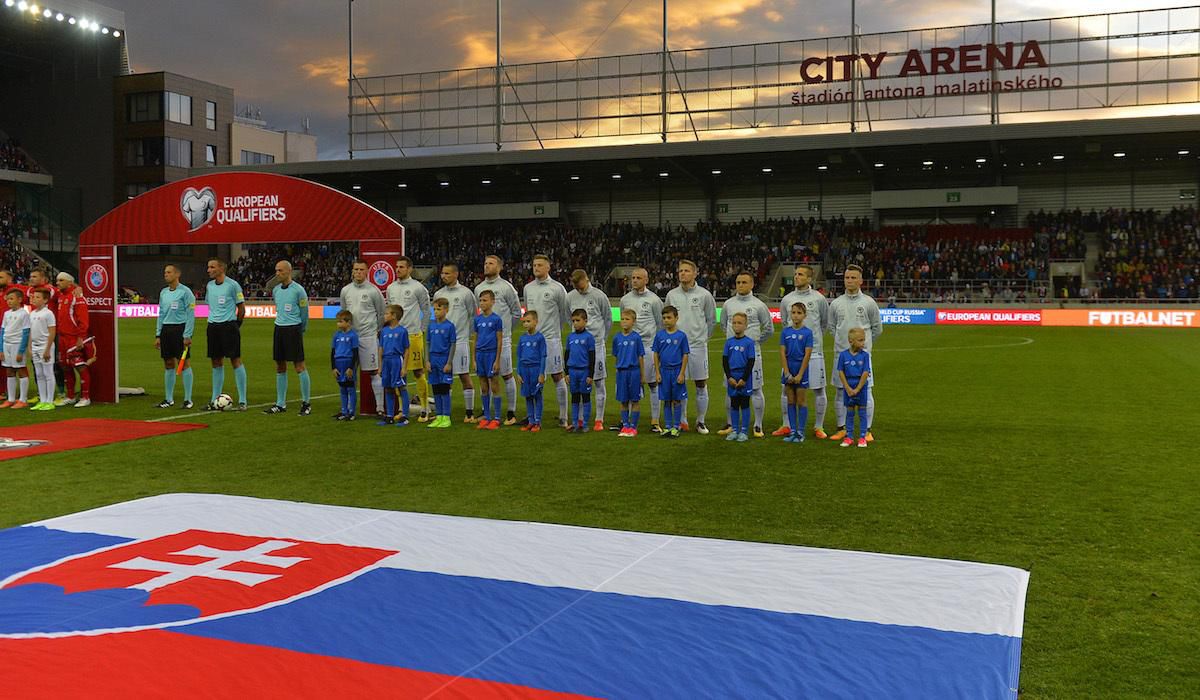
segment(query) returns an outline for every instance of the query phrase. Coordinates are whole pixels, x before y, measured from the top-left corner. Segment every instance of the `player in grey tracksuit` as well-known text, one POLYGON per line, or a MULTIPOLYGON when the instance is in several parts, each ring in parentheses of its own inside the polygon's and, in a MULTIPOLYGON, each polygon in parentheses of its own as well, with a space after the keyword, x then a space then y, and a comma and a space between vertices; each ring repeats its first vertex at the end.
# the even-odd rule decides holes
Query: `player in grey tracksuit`
POLYGON ((596 347, 593 377, 593 392, 595 400, 595 419, 597 423, 603 423, 606 404, 606 375, 607 339, 613 323, 611 308, 607 295, 600 290, 590 285, 589 277, 585 271, 578 269, 572 272, 573 289, 567 293, 568 306, 572 312, 577 309, 583 309, 587 314, 587 331, 595 338, 596 347))
MULTIPOLYGON (((632 289, 622 297, 619 303, 621 311, 628 309, 633 310, 636 315, 634 330, 641 336, 647 357, 653 357, 651 349, 654 338, 658 331, 663 328, 662 311, 664 304, 657 294, 647 289, 648 273, 644 268, 636 268, 631 273, 630 280, 632 289)), ((661 402, 658 394, 653 362, 645 362, 642 380, 648 387, 651 411, 651 424, 653 432, 659 432, 658 424, 661 402)))
MULTIPOLYGON (((737 294, 727 299, 722 308, 722 324, 726 337, 732 337, 731 320, 732 315, 739 312, 747 315, 747 323, 746 336, 755 342, 755 363, 753 371, 753 384, 752 403, 754 411, 754 437, 763 437, 762 423, 765 412, 765 400, 763 390, 763 359, 761 345, 770 338, 774 330, 773 323, 768 306, 753 294, 754 278, 750 272, 742 272, 737 275, 735 282, 737 294)), ((727 417, 730 409, 728 393, 726 392, 727 417)))
POLYGON ((546 256, 536 255, 532 263, 534 279, 523 287, 523 294, 527 310, 534 310, 538 315, 537 331, 545 337, 547 346, 546 373, 550 375, 555 384, 555 391, 558 402, 560 426, 566 427, 568 411, 569 389, 564 373, 564 363, 562 343, 562 326, 569 321, 570 311, 566 297, 567 293, 563 285, 549 277, 550 263, 546 256))
POLYGON ((473 321, 477 309, 476 298, 470 289, 458 283, 459 271, 458 266, 452 262, 442 265, 441 278, 444 286, 437 290, 433 296, 435 300, 441 298, 446 299, 449 305, 446 319, 454 325, 457 341, 451 355, 452 373, 459 377, 463 392, 466 421, 474 423, 474 388, 470 373, 470 339, 473 328, 473 321))
MULTIPOLYGON (((709 400, 707 384, 709 373, 708 350, 707 345, 717 326, 716 317, 716 304, 711 292, 696 284, 698 269, 691 261, 681 260, 676 271, 680 284, 668 292, 665 305, 675 306, 679 314, 677 328, 685 333, 688 339, 690 352, 686 370, 687 378, 692 380, 696 386, 697 433, 708 434, 705 421, 709 400)), ((681 419, 682 424, 687 425, 687 410, 685 402, 681 419)))
POLYGON ((377 410, 383 410, 383 394, 382 379, 379 373, 378 342, 379 331, 383 323, 385 305, 383 295, 376 286, 367 280, 368 267, 366 263, 358 262, 352 266, 352 281, 341 289, 340 296, 341 309, 351 312, 354 320, 353 327, 359 338, 359 365, 361 373, 371 375, 371 384, 377 410))
MULTIPOLYGON (((834 355, 849 348, 848 333, 851 328, 860 327, 865 330, 865 350, 870 354, 874 342, 882 332, 881 314, 875 300, 861 290, 862 270, 856 265, 849 265, 843 275, 846 292, 830 303, 830 326, 834 340, 834 355)), ((835 373, 832 383, 838 389, 835 401, 835 411, 838 422, 838 434, 843 433, 846 420, 846 409, 844 403, 844 389, 841 385, 840 377, 835 373)), ((872 426, 875 405, 874 392, 868 392, 867 416, 868 435, 872 426)), ((876 371, 873 361, 867 387, 873 387, 876 371)))
MULTIPOLYGON (((781 299, 781 320, 784 326, 788 326, 792 304, 802 303, 807 311, 803 325, 812 332, 814 341, 808 369, 809 386, 814 396, 814 431, 821 431, 817 437, 824 437, 823 427, 828 401, 826 390, 826 370, 823 350, 824 346, 824 333, 831 332, 829 302, 823 294, 812 287, 812 267, 799 264, 794 271, 794 289, 781 299)), ((791 428, 788 416, 786 391, 781 391, 782 428, 776 431, 777 436, 790 433, 791 428)))
POLYGON ((493 311, 501 317, 504 337, 509 343, 508 347, 498 348, 500 370, 504 383, 507 402, 507 414, 504 425, 516 424, 515 414, 517 395, 517 388, 513 372, 512 351, 511 341, 514 327, 519 325, 522 312, 519 296, 514 286, 499 275, 503 268, 503 262, 498 256, 488 255, 484 262, 484 279, 473 289, 477 304, 481 293, 486 290, 492 291, 495 299, 493 311))

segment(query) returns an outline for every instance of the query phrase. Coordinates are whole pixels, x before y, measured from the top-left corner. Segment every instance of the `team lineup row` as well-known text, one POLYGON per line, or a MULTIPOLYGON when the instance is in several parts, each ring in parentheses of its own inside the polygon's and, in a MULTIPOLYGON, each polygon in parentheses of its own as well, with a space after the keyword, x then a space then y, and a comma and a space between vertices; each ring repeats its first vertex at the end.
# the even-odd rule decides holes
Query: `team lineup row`
MULTIPOLYGON (((518 392, 530 399, 549 376, 558 400, 560 426, 575 431, 592 424, 590 412, 594 401, 596 430, 602 430, 607 398, 608 339, 612 324, 609 300, 580 269, 571 273, 572 291, 550 278, 550 259, 540 255, 533 258, 534 278, 520 294, 501 274, 504 262, 496 255, 484 260, 485 278, 473 291, 458 283, 458 266, 450 262, 439 269, 442 285, 431 297, 424 285, 412 277, 413 262, 403 255, 395 262, 396 279, 384 291, 367 281, 368 263, 358 259, 340 296, 339 331, 331 351, 332 368, 343 387, 343 421, 356 414, 347 394, 354 386, 346 371, 367 374, 383 421, 407 423, 408 374, 413 375, 421 421, 435 427, 449 426, 451 381, 460 380, 466 422, 493 429, 501 426, 502 394, 508 399, 503 425, 514 425, 518 392), (531 383, 512 362, 513 329, 521 322, 527 328, 523 339, 540 336, 545 344, 545 362, 531 383), (475 379, 481 380, 482 420, 475 415, 475 379), (352 367, 344 347, 352 330, 355 341, 352 367), (564 349, 562 330, 569 320, 574 327, 564 349), (435 401, 433 415, 426 410, 431 392, 435 401), (475 366, 472 372, 471 337, 475 338, 475 366), (585 358, 582 348, 585 334, 590 341, 585 358)), ((621 299, 622 335, 638 337, 642 355, 635 361, 616 353, 618 398, 624 414, 618 432, 626 436, 636 427, 632 372, 637 369, 637 404, 645 385, 650 402, 652 431, 670 434, 688 430, 686 384, 695 386, 697 433, 708 434, 708 343, 717 328, 715 298, 696 283, 696 264, 683 259, 678 265, 678 284, 663 301, 649 289, 646 271, 638 268, 631 275, 632 290, 621 299), (670 382, 673 360, 654 349, 662 331, 687 341, 687 360, 670 382), (674 327, 669 328, 663 311, 673 306, 674 327)), ((827 403, 823 335, 832 333, 838 360, 832 379, 838 428, 832 437, 845 441, 847 421, 860 407, 859 432, 869 441, 874 408, 872 372, 857 365, 845 371, 842 353, 866 359, 882 328, 878 306, 861 290, 862 270, 852 265, 844 273, 846 292, 831 303, 811 286, 810 268, 797 268, 794 291, 782 300, 793 330, 806 329, 811 340, 807 350, 784 328, 780 348, 784 368, 780 401, 785 424, 772 434, 799 442, 807 425, 806 390, 814 393, 814 435, 822 438, 827 403), (850 330, 862 329, 862 343, 855 347, 850 330), (800 304, 799 319, 790 311, 800 304)), ((769 309, 753 293, 753 275, 737 276, 737 293, 722 306, 726 341, 747 342, 742 350, 724 348, 727 420, 721 434, 763 436, 764 394, 762 347, 775 331, 769 309)), ((244 315, 244 296, 237 282, 225 276, 224 262, 208 261, 208 355, 214 368, 210 409, 223 409, 224 358, 230 359, 238 390, 238 409, 245 410, 245 369, 241 362, 239 326, 244 315)), ((275 265, 280 283, 271 290, 276 309, 274 347, 277 399, 266 413, 286 411, 287 363, 292 363, 301 383, 301 415, 310 414, 310 382, 304 357, 303 335, 307 324, 307 297, 286 260, 275 265)), ((194 326, 194 296, 180 281, 177 267, 165 267, 156 342, 163 357, 167 398, 159 406, 173 406, 174 376, 184 377, 184 407, 191 407, 191 371, 186 358, 194 326)), ((540 427, 540 405, 530 403, 523 428, 540 427)))

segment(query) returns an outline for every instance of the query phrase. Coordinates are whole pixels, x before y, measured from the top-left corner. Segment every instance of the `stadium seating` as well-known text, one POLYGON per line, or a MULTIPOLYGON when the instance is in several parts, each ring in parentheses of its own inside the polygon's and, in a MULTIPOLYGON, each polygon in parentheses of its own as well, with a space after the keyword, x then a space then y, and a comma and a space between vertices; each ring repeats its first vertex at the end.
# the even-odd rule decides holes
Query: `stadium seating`
POLYGON ((10 138, 2 138, 0 142, 0 169, 39 173, 40 171, 38 164, 30 159, 17 142, 10 138))
POLYGON ((1100 233, 1100 255, 1095 268, 1095 277, 1099 282, 1099 293, 1102 298, 1175 299, 1200 299, 1200 216, 1196 207, 1179 207, 1166 212, 1151 210, 1108 210, 1098 217, 1098 229, 1100 233))
POLYGON ((29 272, 43 262, 19 244, 18 238, 30 238, 36 227, 36 221, 33 216, 9 204, 0 204, 0 269, 10 269, 18 280, 27 279, 29 272))

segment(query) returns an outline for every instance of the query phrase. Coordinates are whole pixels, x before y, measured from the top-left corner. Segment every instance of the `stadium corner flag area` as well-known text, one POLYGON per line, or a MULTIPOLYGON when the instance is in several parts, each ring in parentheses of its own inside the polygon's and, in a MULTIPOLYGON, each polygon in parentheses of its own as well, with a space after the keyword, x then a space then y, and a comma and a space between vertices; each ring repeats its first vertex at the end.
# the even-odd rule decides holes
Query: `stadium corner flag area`
POLYGON ((957 561, 375 510, 198 494, 167 494, 0 531, 0 650, 6 683, 26 696, 154 694, 169 686, 176 697, 288 695, 319 683, 323 694, 470 697, 1014 697, 1017 684, 1027 573, 1019 569, 957 561))

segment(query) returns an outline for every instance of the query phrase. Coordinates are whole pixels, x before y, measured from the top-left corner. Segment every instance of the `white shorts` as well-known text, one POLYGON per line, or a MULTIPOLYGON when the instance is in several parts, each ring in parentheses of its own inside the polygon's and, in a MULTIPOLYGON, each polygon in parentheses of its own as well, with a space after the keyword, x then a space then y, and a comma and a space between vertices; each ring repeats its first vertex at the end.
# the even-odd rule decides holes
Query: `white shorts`
MULTIPOLYGON (((839 372, 834 371, 831 380, 832 385, 836 388, 843 389, 839 372)), ((868 377, 867 387, 874 387, 874 380, 875 376, 874 367, 872 367, 872 371, 868 377)), ((810 382, 810 387, 816 386, 810 382)), ((811 364, 810 369, 811 371, 811 364)))
MULTIPOLYGON (((19 353, 19 344, 4 343, 4 357, 3 366, 7 368, 26 368, 25 361, 17 362, 17 357, 19 353)), ((25 355, 30 354, 26 351, 25 355)))
POLYGON ((459 375, 470 374, 471 359, 470 346, 468 339, 459 339, 456 343, 451 358, 452 374, 459 375))
POLYGON ((359 370, 363 372, 375 372, 379 370, 378 342, 378 338, 370 335, 361 335, 359 338, 359 370))
POLYGON ((690 352, 686 372, 686 379, 690 381, 706 381, 709 377, 709 361, 707 343, 699 346, 690 346, 690 352))
POLYGON ((511 343, 500 349, 500 370, 499 374, 502 378, 513 374, 513 353, 511 343))
POLYGON ((649 340, 643 339, 645 353, 643 365, 642 382, 647 384, 656 383, 654 363, 654 356, 651 349, 653 341, 649 340))
POLYGON ((594 367, 593 380, 598 381, 607 378, 606 365, 605 342, 602 340, 596 340, 596 358, 594 367))
POLYGON ((563 374, 565 370, 564 365, 564 360, 561 339, 555 339, 547 336, 546 341, 547 350, 546 369, 546 375, 563 374))
POLYGON ((44 373, 49 372, 51 377, 53 374, 53 370, 56 363, 56 357, 52 354, 50 361, 43 361, 42 359, 45 348, 34 348, 31 352, 31 358, 33 362, 34 369, 36 376, 48 376, 44 373))
POLYGON ((808 368, 808 380, 810 389, 823 389, 826 385, 826 371, 825 362, 823 356, 818 355, 810 356, 808 368))

